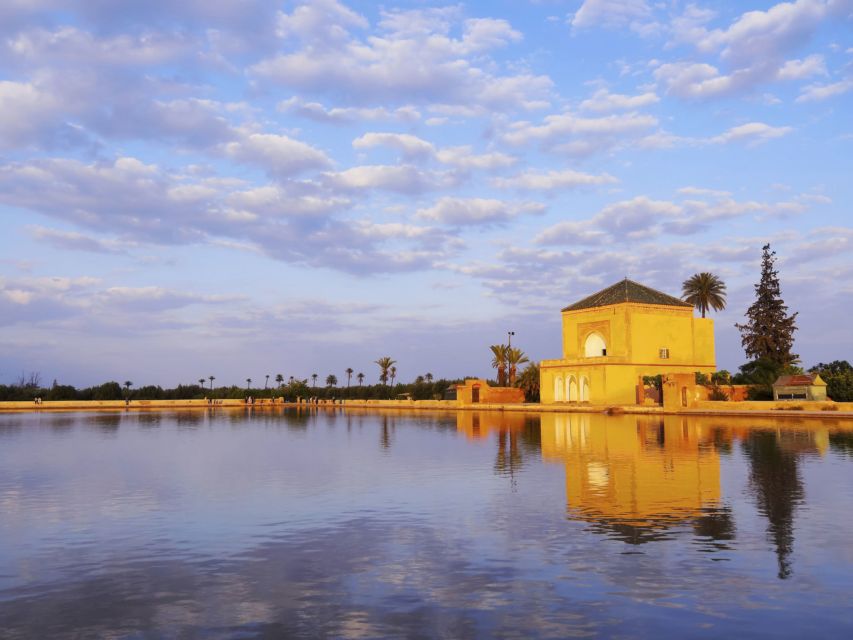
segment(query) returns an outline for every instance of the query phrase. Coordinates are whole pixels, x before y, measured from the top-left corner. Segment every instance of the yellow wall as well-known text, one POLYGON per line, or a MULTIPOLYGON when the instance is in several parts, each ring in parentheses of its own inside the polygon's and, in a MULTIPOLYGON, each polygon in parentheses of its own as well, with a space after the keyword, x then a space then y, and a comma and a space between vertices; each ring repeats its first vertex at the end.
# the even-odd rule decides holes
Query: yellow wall
MULTIPOLYGON (((590 382, 588 401, 592 404, 636 404, 636 387, 639 377, 670 373, 714 372, 716 368, 714 346, 713 320, 693 317, 692 309, 653 305, 624 303, 605 307, 563 312, 563 358, 559 360, 546 360, 541 363, 540 396, 543 403, 547 404, 559 401, 555 394, 555 378, 573 376, 578 380, 584 375, 590 382), (605 339, 608 355, 599 357, 584 357, 584 342, 593 331, 605 339), (660 358, 660 348, 669 349, 669 358, 660 358)), ((568 395, 564 393, 564 400, 569 401, 568 395)))

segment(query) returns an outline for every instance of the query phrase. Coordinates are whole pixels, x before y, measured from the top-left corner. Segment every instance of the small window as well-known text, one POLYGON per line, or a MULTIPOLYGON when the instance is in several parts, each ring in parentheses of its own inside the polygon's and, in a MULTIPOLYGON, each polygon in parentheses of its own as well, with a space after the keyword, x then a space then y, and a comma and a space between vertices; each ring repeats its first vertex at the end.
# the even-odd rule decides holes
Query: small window
POLYGON ((667 348, 661 348, 659 351, 659 355, 660 359, 668 359, 669 357, 669 349, 667 348))
POLYGON ((602 350, 602 356, 606 356, 607 354, 607 350, 608 349, 604 348, 602 350))

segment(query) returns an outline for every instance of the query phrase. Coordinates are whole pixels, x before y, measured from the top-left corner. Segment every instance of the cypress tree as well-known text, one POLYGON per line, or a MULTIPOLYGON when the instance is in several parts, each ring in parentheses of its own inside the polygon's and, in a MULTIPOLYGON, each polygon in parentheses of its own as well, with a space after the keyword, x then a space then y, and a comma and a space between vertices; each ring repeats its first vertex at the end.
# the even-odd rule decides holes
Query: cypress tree
POLYGON ((741 333, 742 345, 748 358, 768 360, 784 368, 798 361, 798 355, 791 353, 794 339, 793 334, 797 329, 795 321, 798 314, 787 315, 788 309, 781 297, 778 273, 774 268, 776 251, 770 251, 770 245, 766 244, 763 248, 761 274, 760 282, 755 285, 756 299, 746 312, 747 323, 735 325, 741 333))

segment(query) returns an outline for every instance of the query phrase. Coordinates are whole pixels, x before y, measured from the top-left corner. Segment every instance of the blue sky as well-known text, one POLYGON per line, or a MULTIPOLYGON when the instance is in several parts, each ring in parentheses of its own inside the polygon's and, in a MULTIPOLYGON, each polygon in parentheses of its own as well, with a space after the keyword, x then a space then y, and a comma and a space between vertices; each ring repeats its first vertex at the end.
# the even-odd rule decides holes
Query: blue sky
POLYGON ((729 306, 716 319, 718 367, 733 370, 745 360, 734 325, 751 303, 764 242, 776 249, 784 299, 800 320, 795 349, 805 365, 853 355, 848 319, 853 307, 850 212, 853 201, 853 2, 846 0, 735 3, 620 0, 437 3, 291 2, 252 0, 127 0, 120 11, 108 0, 13 0, 0 7, 0 384, 27 370, 77 386, 112 379, 171 385, 213 375, 223 384, 276 375, 342 374, 348 366, 375 379, 379 356, 395 357, 403 382, 430 371, 436 376, 489 375, 488 345, 504 341, 508 330, 534 360, 560 356, 560 308, 626 276, 677 295, 684 279, 701 270, 717 273, 729 286, 729 306))

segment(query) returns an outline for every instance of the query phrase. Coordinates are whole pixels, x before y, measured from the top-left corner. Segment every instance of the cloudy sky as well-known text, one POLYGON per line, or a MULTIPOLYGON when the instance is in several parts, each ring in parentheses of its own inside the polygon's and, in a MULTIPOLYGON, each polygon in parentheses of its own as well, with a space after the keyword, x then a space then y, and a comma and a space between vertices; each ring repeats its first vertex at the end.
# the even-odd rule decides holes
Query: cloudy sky
POLYGON ((677 295, 683 280, 698 271, 714 271, 729 284, 729 308, 716 318, 718 366, 734 370, 745 360, 735 328, 752 298, 764 242, 776 249, 784 299, 800 315, 796 349, 805 364, 853 356, 848 317, 853 311, 853 180, 853 0, 799 0, 790 3, 647 0, 503 0, 450 4, 413 0, 384 4, 329 0, 4 0, 0 13, 0 383, 12 382, 24 370, 77 386, 112 379, 169 385, 215 375, 218 383, 242 383, 247 377, 342 374, 346 366, 376 378, 375 358, 392 355, 404 382, 429 371, 438 376, 489 375, 488 345, 505 340, 508 329, 533 359, 560 356, 559 308, 626 276, 677 295))

